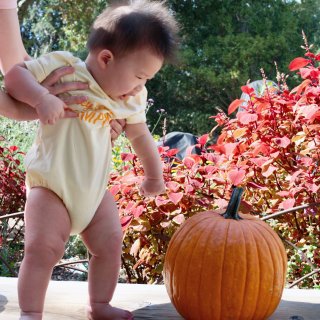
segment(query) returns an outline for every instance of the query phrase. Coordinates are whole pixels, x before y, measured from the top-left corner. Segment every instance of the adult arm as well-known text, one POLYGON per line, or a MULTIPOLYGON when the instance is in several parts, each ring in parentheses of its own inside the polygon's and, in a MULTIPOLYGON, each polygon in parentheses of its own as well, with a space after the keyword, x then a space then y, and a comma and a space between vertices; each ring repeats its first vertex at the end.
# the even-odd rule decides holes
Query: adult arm
MULTIPOLYGON (((40 119, 35 109, 26 104, 25 104, 14 99, 4 92, 0 91, 0 115, 4 116, 11 119, 21 121, 35 120, 40 119)), ((70 91, 79 89, 80 90, 86 89, 88 87, 87 83, 77 82, 59 83, 60 78, 75 71, 72 67, 62 67, 55 70, 41 83, 51 94, 58 95, 70 91)), ((67 105, 82 103, 88 99, 84 96, 77 96, 70 96, 62 98, 67 105)), ((116 128, 113 133, 111 133, 113 139, 117 138, 122 131, 123 122, 121 126, 117 121, 112 126, 116 128)), ((69 110, 65 110, 65 117, 68 118, 77 117, 77 114, 69 110)))
POLYGON ((1 42, 0 51, 0 69, 3 74, 5 74, 9 71, 12 66, 23 61, 31 59, 30 58, 26 51, 22 42, 20 31, 18 18, 16 6, 16 0, 4 1, 0 0, 0 44, 1 42))
MULTIPOLYGON (((17 10, 17 0, 0 0, 0 44, 5 44, 0 46, 0 71, 5 75, 14 65, 30 59, 24 47, 21 36, 17 10)), ((59 83, 63 76, 74 72, 73 67, 62 67, 52 72, 41 84, 52 94, 57 95, 70 91, 88 88, 88 84, 79 82, 59 83)), ((20 102, 19 103, 9 97, 7 97, 5 93, 0 91, 0 114, 9 118, 17 120, 33 120, 38 119, 37 114, 33 108, 20 102)), ((125 124, 125 120, 112 120, 110 124, 111 126, 111 139, 115 140, 121 133, 125 124)), ((84 102, 87 98, 83 96, 71 96, 63 100, 66 104, 70 105, 84 102)), ((74 117, 75 113, 66 110, 65 117, 74 117)))
MULTIPOLYGON (((27 53, 24 47, 21 36, 17 11, 17 0, 0 0, 0 43, 6 45, 0 45, 0 71, 5 75, 15 64, 31 59, 27 53)), ((6 117, 17 120, 34 120, 39 118, 35 110, 29 106, 13 99, 8 96, 4 92, 0 91, 0 114, 6 117)), ((64 67, 54 71, 43 81, 42 85, 51 93, 55 95, 73 90, 88 88, 88 84, 79 82, 73 82, 60 84, 58 83, 61 77, 67 74, 74 72, 73 68, 69 67, 64 67)), ((64 100, 66 104, 71 104, 80 103, 86 100, 86 97, 80 96, 71 96, 64 100)), ((65 112, 65 117, 74 117, 77 115, 70 111, 65 112)))

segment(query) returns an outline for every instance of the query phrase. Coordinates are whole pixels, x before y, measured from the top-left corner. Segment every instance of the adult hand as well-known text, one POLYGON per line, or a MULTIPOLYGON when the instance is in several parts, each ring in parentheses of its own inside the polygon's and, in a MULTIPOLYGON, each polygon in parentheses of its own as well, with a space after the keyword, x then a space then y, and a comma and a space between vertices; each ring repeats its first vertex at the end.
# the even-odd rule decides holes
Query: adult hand
MULTIPOLYGON (((83 90, 89 87, 88 83, 80 82, 68 82, 60 83, 60 78, 66 75, 71 74, 75 71, 73 67, 67 66, 66 67, 62 67, 55 70, 41 83, 52 95, 58 95, 70 91, 83 90)), ((110 122, 111 137, 112 145, 114 142, 123 131, 126 123, 124 119, 115 119, 110 122)), ((85 96, 75 95, 61 98, 65 103, 67 105, 78 104, 83 102, 89 99, 85 96)), ((65 118, 77 117, 76 113, 68 109, 65 109, 65 118)))
MULTIPOLYGON (((53 95, 57 95, 71 91, 82 90, 86 89, 89 87, 88 83, 80 82, 67 82, 61 83, 59 82, 62 77, 66 75, 71 74, 75 71, 73 67, 68 66, 62 67, 57 69, 50 73, 48 77, 40 84, 49 90, 48 91, 53 95)), ((59 99, 63 100, 66 105, 80 104, 88 99, 86 96, 76 95, 62 97, 59 99)), ((65 109, 65 113, 64 118, 68 118, 77 117, 77 114, 69 109, 65 109)))

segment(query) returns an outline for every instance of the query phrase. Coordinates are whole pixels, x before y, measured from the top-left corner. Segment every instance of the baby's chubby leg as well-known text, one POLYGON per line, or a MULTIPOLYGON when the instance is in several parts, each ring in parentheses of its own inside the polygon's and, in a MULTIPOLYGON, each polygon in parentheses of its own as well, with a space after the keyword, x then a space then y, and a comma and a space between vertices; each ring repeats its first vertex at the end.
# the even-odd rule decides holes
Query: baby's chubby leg
POLYGON ((110 304, 118 279, 121 262, 122 236, 123 238, 117 207, 112 195, 107 191, 94 217, 88 227, 83 231, 81 235, 84 242, 92 256, 89 267, 89 290, 90 306, 89 304, 87 315, 90 320, 125 320, 133 319, 132 314, 128 311, 112 307, 110 304))
POLYGON ((55 193, 45 188, 37 187, 31 189, 28 195, 25 210, 25 255, 19 272, 18 287, 19 303, 21 311, 21 319, 26 320, 41 320, 42 316, 46 291, 52 272, 54 266, 61 258, 64 252, 65 244, 69 237, 71 227, 68 212, 59 197, 55 193))

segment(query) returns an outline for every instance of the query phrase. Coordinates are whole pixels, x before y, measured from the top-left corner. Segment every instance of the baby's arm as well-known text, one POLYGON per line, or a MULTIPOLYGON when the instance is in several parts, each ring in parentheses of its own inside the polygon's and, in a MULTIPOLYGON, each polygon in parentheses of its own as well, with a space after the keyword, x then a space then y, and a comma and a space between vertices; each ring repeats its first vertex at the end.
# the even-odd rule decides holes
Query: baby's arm
POLYGON ((136 124, 127 124, 125 127, 125 132, 133 147, 137 155, 140 159, 142 163, 145 175, 145 179, 141 187, 141 193, 146 196, 154 196, 163 193, 165 189, 163 178, 162 164, 160 158, 157 147, 149 130, 145 123, 140 123, 136 124))
POLYGON ((8 92, 14 99, 27 104, 35 108, 40 120, 44 124, 54 124, 59 119, 64 117, 64 110, 66 106, 62 100, 49 93, 48 89, 39 84, 30 71, 29 72, 23 63, 14 66, 5 76, 5 85, 8 92))

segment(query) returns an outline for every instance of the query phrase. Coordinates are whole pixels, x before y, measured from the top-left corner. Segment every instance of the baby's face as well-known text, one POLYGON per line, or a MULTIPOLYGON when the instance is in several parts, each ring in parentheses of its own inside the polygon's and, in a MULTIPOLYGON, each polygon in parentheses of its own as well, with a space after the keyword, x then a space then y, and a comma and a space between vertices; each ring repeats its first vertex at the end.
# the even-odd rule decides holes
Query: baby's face
POLYGON ((136 95, 144 86, 148 80, 152 79, 161 68, 164 60, 147 49, 142 49, 128 54, 120 58, 113 57, 113 58, 109 60, 99 80, 99 84, 106 94, 115 100, 124 100, 131 96, 136 95))

